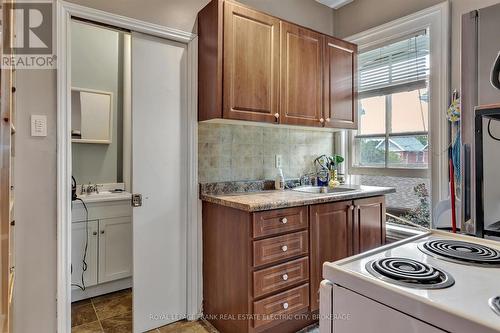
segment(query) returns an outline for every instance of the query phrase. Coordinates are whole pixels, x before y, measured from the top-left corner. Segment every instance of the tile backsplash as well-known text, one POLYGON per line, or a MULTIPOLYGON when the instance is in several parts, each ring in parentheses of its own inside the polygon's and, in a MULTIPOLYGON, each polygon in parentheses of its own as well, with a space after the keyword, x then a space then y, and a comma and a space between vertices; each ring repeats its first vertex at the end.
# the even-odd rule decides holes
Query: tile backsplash
POLYGON ((332 154, 334 147, 334 133, 320 131, 268 126, 210 123, 200 122, 198 128, 199 183, 205 183, 227 181, 272 179, 276 177, 275 158, 277 154, 282 155, 282 167, 285 178, 297 178, 304 174, 314 170, 313 161, 316 157, 322 154, 332 154))

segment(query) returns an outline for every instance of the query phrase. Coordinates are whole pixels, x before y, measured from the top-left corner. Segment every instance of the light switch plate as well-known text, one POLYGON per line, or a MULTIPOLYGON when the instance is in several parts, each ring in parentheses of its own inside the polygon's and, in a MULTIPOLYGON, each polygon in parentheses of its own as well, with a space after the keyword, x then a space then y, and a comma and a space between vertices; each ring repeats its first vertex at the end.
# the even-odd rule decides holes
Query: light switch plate
POLYGON ((31 136, 36 137, 46 137, 47 135, 47 117, 44 115, 31 115, 31 136))
POLYGON ((281 168, 282 166, 282 156, 278 154, 279 155, 275 155, 275 167, 277 168, 281 168))

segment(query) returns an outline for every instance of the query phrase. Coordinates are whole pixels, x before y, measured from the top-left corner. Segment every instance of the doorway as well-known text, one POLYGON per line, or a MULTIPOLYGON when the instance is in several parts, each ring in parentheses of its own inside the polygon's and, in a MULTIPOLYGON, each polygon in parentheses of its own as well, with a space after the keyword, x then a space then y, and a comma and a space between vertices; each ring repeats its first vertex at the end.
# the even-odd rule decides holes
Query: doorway
POLYGON ((70 14, 63 30, 68 37, 60 51, 65 54, 58 78, 59 95, 59 115, 65 114, 58 127, 61 146, 68 155, 59 157, 59 182, 68 184, 59 188, 72 188, 63 175, 75 175, 73 203, 59 193, 59 253, 58 310, 59 331, 71 332, 70 327, 84 325, 77 320, 71 323, 71 301, 79 302, 78 306, 94 309, 93 325, 107 326, 113 319, 132 332, 144 332, 185 318, 196 319, 200 308, 199 292, 192 282, 199 280, 197 267, 188 266, 188 256, 197 262, 197 212, 187 209, 197 206, 195 173, 191 161, 196 161, 195 140, 191 135, 196 127, 193 80, 190 76, 195 58, 185 36, 150 30, 143 25, 134 30, 138 23, 124 19, 111 27, 103 16, 98 24, 88 9, 82 12, 82 8, 65 8, 70 14), (84 35, 97 34, 99 38, 89 38, 98 45, 84 45, 84 35), (111 45, 115 51, 111 58, 98 53, 111 45), (114 68, 112 75, 104 75, 110 68, 114 68), (113 87, 103 85, 107 81, 113 81, 113 87))

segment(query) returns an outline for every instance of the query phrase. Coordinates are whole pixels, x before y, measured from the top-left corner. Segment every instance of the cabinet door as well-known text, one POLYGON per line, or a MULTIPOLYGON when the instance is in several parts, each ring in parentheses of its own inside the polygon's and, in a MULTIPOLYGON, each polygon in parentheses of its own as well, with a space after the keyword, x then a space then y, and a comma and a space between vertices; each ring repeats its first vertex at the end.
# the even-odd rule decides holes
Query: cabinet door
POLYGON ((385 224, 386 220, 385 213, 385 199, 383 196, 356 200, 354 202, 355 209, 354 212, 354 249, 355 253, 360 253, 380 246, 385 244, 385 224))
POLYGON ((131 276, 132 274, 132 221, 131 217, 122 217, 118 218, 99 219, 99 273, 98 282, 102 283, 131 276))
POLYGON ((311 310, 313 311, 319 309, 319 295, 318 291, 322 277, 322 266, 325 261, 332 262, 352 255, 353 251, 352 235, 353 227, 353 207, 351 201, 323 204, 310 206, 310 260, 311 310))
POLYGON ((279 19, 237 5, 233 3, 224 2, 224 29, 223 116, 225 118, 266 122, 277 122, 279 114, 278 104, 279 90, 279 19))
POLYGON ((82 287, 82 275, 84 263, 85 259, 87 269, 83 274, 84 283, 86 287, 95 285, 97 284, 98 266, 97 262, 98 244, 98 220, 92 220, 87 223, 85 222, 76 222, 71 224, 72 231, 71 248, 71 259, 72 271, 71 280, 72 284, 76 284, 82 287), (87 251, 85 256, 85 247, 87 247, 87 251))
POLYGON ((280 87, 281 99, 280 107, 281 113, 281 123, 296 125, 313 126, 322 126, 324 121, 322 117, 322 98, 323 94, 322 89, 322 78, 323 74, 322 59, 324 36, 320 34, 298 26, 285 22, 281 22, 281 83, 280 87))
POLYGON ((356 82, 357 70, 357 46, 331 37, 326 37, 325 41, 324 74, 325 78, 324 83, 324 94, 325 126, 330 127, 355 129, 357 126, 357 86, 356 82))

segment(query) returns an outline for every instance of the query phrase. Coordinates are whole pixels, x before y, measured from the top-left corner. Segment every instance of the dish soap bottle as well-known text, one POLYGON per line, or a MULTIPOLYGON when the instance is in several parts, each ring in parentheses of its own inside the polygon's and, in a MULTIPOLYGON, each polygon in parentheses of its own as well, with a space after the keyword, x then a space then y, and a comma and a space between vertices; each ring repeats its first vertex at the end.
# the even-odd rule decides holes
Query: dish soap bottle
POLYGON ((278 168, 278 172, 275 179, 275 189, 278 190, 284 190, 285 186, 284 178, 283 173, 281 168, 278 168))

